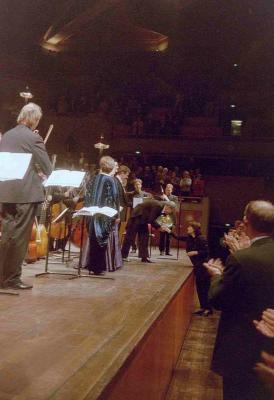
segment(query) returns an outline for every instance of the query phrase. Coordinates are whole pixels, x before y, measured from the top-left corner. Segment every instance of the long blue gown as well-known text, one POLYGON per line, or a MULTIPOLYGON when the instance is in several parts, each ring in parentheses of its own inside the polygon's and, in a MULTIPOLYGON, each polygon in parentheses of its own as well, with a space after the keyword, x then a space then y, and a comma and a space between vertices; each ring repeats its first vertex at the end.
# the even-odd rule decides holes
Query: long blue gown
MULTIPOLYGON (((89 230, 90 248, 88 260, 88 269, 96 274, 99 274, 106 270, 106 255, 108 240, 110 235, 114 229, 114 222, 117 217, 111 218, 101 214, 97 214, 90 218, 89 230)), ((119 199, 117 187, 112 176, 100 173, 92 178, 87 187, 85 202, 85 206, 94 206, 103 207, 105 206, 116 209, 119 213, 119 199)))

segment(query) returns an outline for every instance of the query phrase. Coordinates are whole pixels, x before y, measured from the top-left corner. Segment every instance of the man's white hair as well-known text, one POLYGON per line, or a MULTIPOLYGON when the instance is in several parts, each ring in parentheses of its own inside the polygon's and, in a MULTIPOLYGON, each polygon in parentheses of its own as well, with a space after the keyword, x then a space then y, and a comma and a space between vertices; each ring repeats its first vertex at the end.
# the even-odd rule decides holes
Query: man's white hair
POLYGON ((19 124, 23 123, 30 128, 31 128, 38 123, 42 116, 42 112, 41 107, 34 103, 27 103, 21 110, 17 118, 17 123, 19 124))

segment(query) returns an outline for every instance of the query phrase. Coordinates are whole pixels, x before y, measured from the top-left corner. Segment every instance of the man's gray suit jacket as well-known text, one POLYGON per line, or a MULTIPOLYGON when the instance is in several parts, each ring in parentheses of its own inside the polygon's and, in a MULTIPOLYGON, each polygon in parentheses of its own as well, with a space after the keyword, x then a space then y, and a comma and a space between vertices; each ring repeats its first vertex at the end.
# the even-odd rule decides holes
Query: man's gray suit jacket
POLYGON ((21 180, 13 180, 0 182, 0 203, 34 203, 44 201, 44 190, 42 185, 42 181, 37 172, 36 164, 39 165, 40 170, 47 176, 52 172, 52 166, 44 145, 42 137, 37 134, 32 132, 29 128, 24 125, 18 125, 4 134, 0 144, 0 152, 23 153, 30 153, 32 156, 30 164, 23 179, 21 180))

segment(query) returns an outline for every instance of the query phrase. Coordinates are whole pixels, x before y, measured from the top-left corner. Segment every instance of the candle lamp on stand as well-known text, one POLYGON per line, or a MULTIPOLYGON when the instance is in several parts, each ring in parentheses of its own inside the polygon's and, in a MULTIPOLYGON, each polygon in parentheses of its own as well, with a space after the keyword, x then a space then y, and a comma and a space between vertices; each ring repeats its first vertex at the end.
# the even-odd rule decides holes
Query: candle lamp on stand
POLYGON ((33 98, 34 96, 30 91, 29 87, 27 85, 25 89, 25 90, 19 93, 20 95, 20 97, 24 98, 25 102, 25 104, 27 104, 29 100, 33 98))

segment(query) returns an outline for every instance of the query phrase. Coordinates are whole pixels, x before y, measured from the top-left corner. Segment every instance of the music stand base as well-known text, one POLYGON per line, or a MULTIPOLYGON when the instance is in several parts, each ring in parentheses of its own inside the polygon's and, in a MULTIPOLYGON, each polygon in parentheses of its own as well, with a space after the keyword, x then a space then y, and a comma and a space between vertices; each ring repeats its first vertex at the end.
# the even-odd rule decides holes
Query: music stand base
POLYGON ((38 277, 48 275, 57 275, 68 276, 72 277, 69 279, 83 278, 87 277, 88 278, 96 278, 108 280, 114 280, 115 278, 102 275, 94 275, 78 274, 70 273, 54 272, 46 271, 48 272, 43 272, 35 275, 35 277, 38 277))
POLYGON ((84 278, 91 278, 107 280, 115 280, 115 278, 106 276, 104 275, 87 274, 79 274, 75 275, 71 278, 69 279, 84 278))
POLYGON ((47 275, 55 275, 70 276, 75 276, 75 274, 71 273, 66 272, 68 273, 63 272, 65 273, 60 272, 56 272, 46 271, 48 272, 44 272, 36 274, 35 273, 35 277, 37 277, 47 275))
POLYGON ((20 294, 16 291, 7 289, 0 289, 0 296, 1 294, 6 295, 14 295, 18 296, 20 294))

